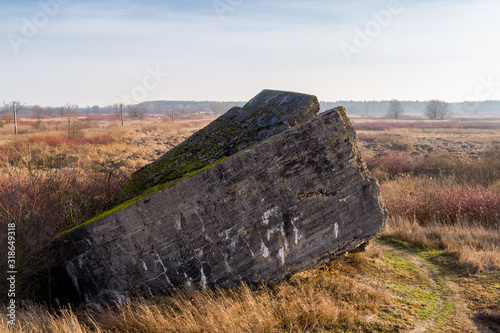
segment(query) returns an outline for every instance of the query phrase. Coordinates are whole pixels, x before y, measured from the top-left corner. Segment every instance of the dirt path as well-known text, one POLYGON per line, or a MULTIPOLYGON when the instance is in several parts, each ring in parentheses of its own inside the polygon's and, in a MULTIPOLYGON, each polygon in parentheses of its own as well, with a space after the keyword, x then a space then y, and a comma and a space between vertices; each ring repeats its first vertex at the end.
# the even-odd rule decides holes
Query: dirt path
POLYGON ((384 253, 389 253, 405 259, 416 267, 419 273, 429 280, 429 281, 438 292, 439 303, 434 312, 429 318, 422 320, 416 320, 413 324, 416 326, 408 333, 415 333, 431 331, 436 332, 442 331, 439 327, 438 321, 443 322, 443 320, 449 321, 448 327, 460 328, 455 331, 482 333, 496 333, 483 324, 474 320, 472 311, 467 306, 466 300, 463 297, 463 288, 444 274, 440 268, 428 262, 424 259, 407 251, 386 244, 378 243, 375 245, 380 248, 384 253), (450 315, 449 307, 454 308, 450 315))

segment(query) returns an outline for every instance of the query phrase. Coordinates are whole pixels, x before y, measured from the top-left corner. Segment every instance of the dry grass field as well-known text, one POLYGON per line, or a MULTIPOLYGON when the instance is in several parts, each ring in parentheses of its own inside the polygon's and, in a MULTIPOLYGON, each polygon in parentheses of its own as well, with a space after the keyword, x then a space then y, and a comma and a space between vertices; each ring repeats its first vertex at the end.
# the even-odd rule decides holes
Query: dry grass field
MULTIPOLYGON (((380 183, 390 219, 382 231, 363 253, 349 254, 332 265, 311 269, 272 286, 247 286, 213 291, 185 290, 169 297, 134 300, 130 303, 102 308, 94 304, 83 306, 57 305, 50 295, 56 286, 49 275, 54 262, 48 244, 52 236, 73 225, 91 217, 111 204, 114 193, 130 176, 133 171, 154 160, 211 120, 162 121, 152 117, 123 127, 112 117, 81 117, 72 123, 66 119, 44 119, 41 127, 27 119, 20 123, 20 136, 12 135, 11 123, 0 128, 0 222, 3 231, 6 223, 16 222, 18 229, 18 297, 23 300, 16 327, 8 326, 5 311, 0 314, 0 332, 427 332, 500 332, 500 120, 495 118, 440 121, 402 120, 398 121, 352 117, 366 163, 380 183)), ((6 296, 4 282, 0 280, 1 300, 6 296)), ((5 271, 5 263, 0 262, 0 270, 5 271)))

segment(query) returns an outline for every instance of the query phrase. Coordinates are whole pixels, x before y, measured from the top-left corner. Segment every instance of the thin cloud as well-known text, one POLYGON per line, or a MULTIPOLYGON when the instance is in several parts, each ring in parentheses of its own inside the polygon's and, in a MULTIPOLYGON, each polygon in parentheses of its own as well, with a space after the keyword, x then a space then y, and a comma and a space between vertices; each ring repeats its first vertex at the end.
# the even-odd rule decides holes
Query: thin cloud
POLYGON ((39 104, 60 104, 70 100, 80 105, 108 104, 142 80, 146 66, 162 65, 171 75, 156 89, 148 95, 148 99, 191 99, 244 100, 264 88, 287 89, 315 93, 324 100, 354 99, 381 99, 397 97, 403 99, 424 99, 438 95, 458 100, 480 73, 492 73, 496 70, 500 41, 496 33, 500 28, 496 15, 500 6, 491 1, 470 2, 464 1, 401 1, 404 10, 392 18, 391 23, 348 63, 339 47, 343 43, 352 43, 359 29, 364 30, 367 23, 374 20, 373 13, 387 9, 388 1, 281 1, 243 0, 221 17, 211 1, 129 1, 103 2, 69 1, 47 25, 17 53, 13 52, 6 36, 8 32, 20 33, 24 17, 29 18, 41 8, 36 0, 5 4, 0 15, 0 63, 0 76, 13 79, 0 81, 0 100, 16 99, 39 104))

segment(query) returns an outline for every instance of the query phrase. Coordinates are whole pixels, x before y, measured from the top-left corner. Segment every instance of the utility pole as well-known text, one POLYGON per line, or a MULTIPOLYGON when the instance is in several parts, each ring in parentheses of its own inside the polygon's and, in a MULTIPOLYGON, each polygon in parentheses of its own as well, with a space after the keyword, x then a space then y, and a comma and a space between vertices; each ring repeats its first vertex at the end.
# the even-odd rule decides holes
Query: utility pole
POLYGON ((124 126, 123 117, 123 104, 120 104, 120 118, 122 128, 124 126))
POLYGON ((25 102, 22 106, 20 106, 18 105, 22 103, 16 102, 12 102, 12 112, 14 112, 14 135, 17 135, 17 111, 21 110, 26 104, 25 102))
POLYGON ((19 102, 17 102, 13 101, 13 107, 14 125, 14 134, 16 135, 18 134, 17 123, 17 112, 22 109, 25 105, 25 104, 19 107, 19 102))
POLYGON ((14 123, 14 134, 17 135, 17 103, 15 102, 13 102, 13 107, 14 123))

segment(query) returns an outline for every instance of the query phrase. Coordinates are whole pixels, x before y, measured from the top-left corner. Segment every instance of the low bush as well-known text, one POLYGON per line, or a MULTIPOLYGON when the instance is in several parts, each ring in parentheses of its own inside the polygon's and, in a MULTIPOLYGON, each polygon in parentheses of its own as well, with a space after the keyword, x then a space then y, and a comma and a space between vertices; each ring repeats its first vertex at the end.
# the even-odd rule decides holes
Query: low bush
POLYGON ((418 173, 422 170, 423 166, 423 158, 419 156, 415 156, 408 153, 394 152, 390 152, 379 157, 378 163, 381 168, 387 172, 392 175, 409 174, 414 174, 418 173))
POLYGON ((116 141, 110 136, 106 135, 100 135, 98 136, 91 137, 85 138, 85 137, 79 140, 82 144, 102 145, 108 145, 116 141))
POLYGON ((500 218, 500 193, 495 191, 476 186, 447 183, 427 177, 416 178, 407 176, 385 182, 381 185, 383 198, 389 213, 393 216, 400 216, 416 220, 423 224, 427 223, 432 220, 447 222, 454 222, 460 219, 464 219, 481 222, 486 225, 498 225, 500 218))
MULTIPOLYGON (((114 192, 125 183, 126 177, 117 173, 110 173, 104 170, 97 170, 91 174, 82 171, 70 170, 41 170, 12 168, 9 174, 0 176, 0 228, 5 231, 8 223, 16 224, 17 244, 17 274, 18 297, 24 299, 47 298, 47 290, 51 289, 50 269, 57 263, 57 259, 50 246, 51 238, 64 230, 93 216, 103 210, 114 196, 114 192)), ((1 280, 0 285, 0 293, 5 296, 5 281, 1 280)), ((7 271, 6 266, 7 262, 3 260, 0 264, 1 271, 7 271)), ((5 244, 6 233, 1 233, 0 238, 0 243, 5 244)), ((2 258, 6 257, 6 247, 1 247, 2 258)))
POLYGON ((373 156, 366 156, 364 159, 369 169, 377 176, 379 181, 383 181, 407 174, 415 176, 422 175, 426 175, 443 179, 447 178, 459 184, 477 186, 488 187, 500 181, 500 144, 493 144, 491 147, 481 153, 477 158, 473 158, 465 156, 456 156, 446 152, 439 152, 426 157, 418 154, 414 154, 406 152, 389 152, 373 156))

